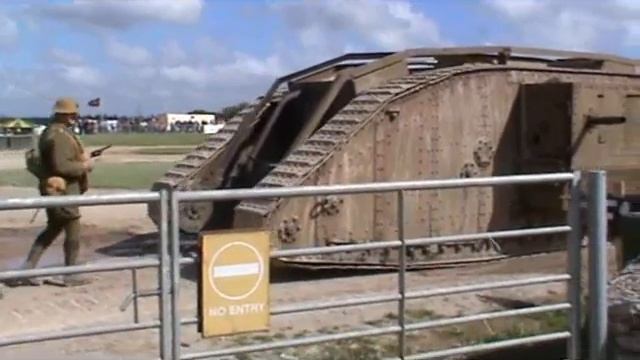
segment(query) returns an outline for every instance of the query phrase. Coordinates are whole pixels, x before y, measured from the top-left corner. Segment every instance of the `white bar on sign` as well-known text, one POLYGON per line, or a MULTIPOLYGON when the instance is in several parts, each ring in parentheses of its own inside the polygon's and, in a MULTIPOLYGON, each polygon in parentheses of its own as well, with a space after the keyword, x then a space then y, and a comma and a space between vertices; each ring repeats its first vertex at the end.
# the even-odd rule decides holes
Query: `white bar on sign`
POLYGON ((259 267, 260 267, 258 262, 251 263, 245 263, 241 264, 229 265, 213 266, 213 278, 220 278, 238 276, 254 275, 259 273, 259 267))

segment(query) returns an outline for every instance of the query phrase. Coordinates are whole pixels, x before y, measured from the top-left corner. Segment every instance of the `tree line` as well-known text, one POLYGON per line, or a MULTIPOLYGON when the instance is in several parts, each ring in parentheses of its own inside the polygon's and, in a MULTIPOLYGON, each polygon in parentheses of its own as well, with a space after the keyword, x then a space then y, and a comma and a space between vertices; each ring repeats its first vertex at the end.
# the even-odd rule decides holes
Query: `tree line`
POLYGON ((218 112, 207 111, 202 109, 197 109, 189 112, 189 114, 221 114, 224 119, 230 119, 233 117, 244 108, 250 104, 247 102, 242 102, 235 104, 224 107, 218 112))

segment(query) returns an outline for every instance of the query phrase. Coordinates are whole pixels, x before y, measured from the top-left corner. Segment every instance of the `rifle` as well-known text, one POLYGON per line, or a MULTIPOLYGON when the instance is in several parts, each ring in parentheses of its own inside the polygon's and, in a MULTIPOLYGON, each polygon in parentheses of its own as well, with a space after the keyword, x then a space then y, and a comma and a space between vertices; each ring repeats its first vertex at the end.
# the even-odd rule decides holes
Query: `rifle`
POLYGON ((31 225, 34 222, 38 214, 41 209, 42 208, 38 208, 34 213, 30 221, 29 222, 31 225))
MULTIPOLYGON (((95 150, 91 152, 90 157, 92 158, 96 157, 101 156, 103 152, 113 146, 110 144, 106 146, 95 150)), ((29 222, 29 223, 33 223, 35 220, 37 216, 37 215, 41 209, 39 207, 34 213, 32 217, 29 222)))
POLYGON ((91 158, 97 157, 102 155, 102 152, 106 150, 112 146, 111 144, 106 146, 95 150, 91 152, 90 157, 91 155, 91 158))

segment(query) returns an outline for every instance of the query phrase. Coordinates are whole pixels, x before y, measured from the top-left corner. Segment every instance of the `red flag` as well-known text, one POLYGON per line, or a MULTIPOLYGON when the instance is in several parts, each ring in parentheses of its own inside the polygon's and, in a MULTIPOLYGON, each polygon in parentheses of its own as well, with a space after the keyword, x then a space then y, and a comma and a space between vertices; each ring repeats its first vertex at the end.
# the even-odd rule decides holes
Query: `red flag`
POLYGON ((99 107, 100 105, 100 97, 93 99, 88 102, 88 106, 95 107, 99 107))

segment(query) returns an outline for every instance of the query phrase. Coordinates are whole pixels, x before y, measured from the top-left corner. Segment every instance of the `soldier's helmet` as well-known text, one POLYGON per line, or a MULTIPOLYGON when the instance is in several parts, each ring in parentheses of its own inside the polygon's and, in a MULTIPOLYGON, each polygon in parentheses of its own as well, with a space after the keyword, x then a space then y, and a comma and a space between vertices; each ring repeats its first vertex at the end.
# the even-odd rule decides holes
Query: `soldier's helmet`
POLYGON ((79 107, 77 102, 73 98, 67 97, 63 97, 58 99, 57 99, 54 105, 53 109, 54 113, 63 114, 77 114, 79 107))
POLYGON ((46 192, 51 195, 64 193, 66 190, 66 182, 63 178, 55 176, 53 177, 49 177, 46 181, 46 192))

